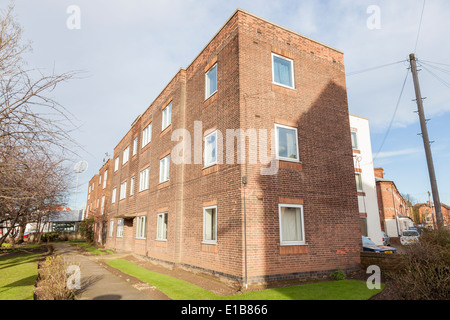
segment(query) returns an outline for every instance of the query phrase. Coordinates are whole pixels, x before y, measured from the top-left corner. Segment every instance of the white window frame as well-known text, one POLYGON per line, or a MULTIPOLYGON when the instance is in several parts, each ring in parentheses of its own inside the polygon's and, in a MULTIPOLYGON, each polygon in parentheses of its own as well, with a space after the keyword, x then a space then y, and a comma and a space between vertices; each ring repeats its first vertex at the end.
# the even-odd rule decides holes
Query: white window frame
POLYGON ((152 138, 152 122, 150 122, 144 129, 142 133, 142 148, 146 146, 147 144, 151 142, 152 138))
POLYGON ((126 193, 127 185, 127 181, 123 182, 120 186, 119 199, 119 201, 125 199, 126 197, 127 191, 126 193))
POLYGON ((116 237, 121 238, 123 238, 124 219, 118 219, 117 224, 117 226, 116 237))
POLYGON ((130 183, 130 191, 129 195, 132 196, 134 195, 135 178, 135 177, 134 175, 132 178, 131 176, 130 183))
POLYGON ((128 162, 129 158, 129 154, 130 148, 128 145, 124 150, 123 152, 122 165, 124 165, 128 162))
POLYGON ((303 205, 291 204, 280 204, 278 205, 279 215, 279 219, 280 241, 280 246, 299 245, 304 245, 306 244, 305 237, 304 224, 304 220, 303 205), (291 241, 283 240, 282 227, 282 215, 281 210, 283 207, 300 209, 300 215, 301 231, 302 237, 303 239, 299 241, 291 241))
POLYGON ((357 150, 359 150, 358 135, 356 131, 351 131, 351 137, 352 149, 357 150), (353 141, 355 142, 355 146, 353 145, 353 141), (353 138, 354 135, 354 140, 353 138))
POLYGON ((272 64, 272 83, 277 85, 292 89, 295 89, 294 70, 294 62, 293 60, 283 56, 277 54, 272 52, 271 56, 272 64), (274 57, 276 57, 287 61, 290 62, 291 66, 291 78, 292 86, 284 85, 286 84, 279 83, 275 81, 275 68, 274 57))
POLYGON ((157 229, 156 240, 161 241, 167 241, 167 237, 168 217, 168 212, 164 212, 162 213, 158 213, 157 216, 157 229), (161 229, 163 226, 164 228, 164 221, 166 221, 165 228, 166 229, 161 229), (161 226, 161 222, 163 223, 161 226))
POLYGON ((160 131, 163 131, 172 124, 172 102, 170 102, 162 111, 162 130, 160 131))
POLYGON ((168 154, 168 155, 160 159, 160 168, 159 183, 162 183, 170 180, 170 154, 168 154))
POLYGON ((117 157, 115 158, 114 167, 114 172, 116 172, 119 168, 119 157, 117 157))
POLYGON ((117 189, 116 191, 117 188, 113 188, 112 192, 112 196, 110 197, 112 197, 111 202, 113 205, 116 201, 116 193, 117 189))
POLYGON ((363 192, 363 188, 362 175, 360 172, 355 172, 355 178, 356 188, 358 192, 363 192), (359 176, 359 182, 358 182, 356 177, 359 176))
POLYGON ((138 141, 138 137, 136 137, 133 142, 133 147, 132 156, 136 155, 137 153, 138 141))
POLYGON ((217 244, 217 205, 215 205, 211 206, 203 207, 203 239, 202 243, 209 244, 217 244), (215 211, 214 216, 214 239, 206 239, 206 211, 212 209, 216 210, 215 211))
POLYGON ((113 237, 114 225, 114 220, 111 220, 109 226, 109 237, 113 237))
POLYGON ((108 170, 105 170, 103 180, 103 189, 107 188, 106 187, 107 178, 108 170))
POLYGON ((102 196, 101 205, 101 215, 105 214, 104 213, 105 205, 105 196, 102 196))
POLYGON ((212 67, 208 69, 208 70, 205 74, 205 100, 212 96, 213 95, 218 91, 218 72, 217 63, 215 63, 212 67), (208 90, 208 85, 210 81, 209 82, 208 74, 214 69, 216 69, 216 80, 215 78, 216 86, 216 90, 213 92, 209 93, 208 90))
POLYGON ((204 166, 205 168, 216 164, 218 163, 217 148, 217 130, 214 131, 204 137, 204 146, 205 144, 204 151, 204 166), (215 143, 216 157, 215 161, 208 161, 211 159, 211 155, 207 152, 214 150, 211 148, 210 150, 208 147, 208 138, 212 136, 213 134, 215 137, 215 143))
POLYGON ((136 222, 137 220, 136 227, 136 239, 146 239, 146 235, 147 225, 146 220, 147 222, 147 217, 145 216, 138 216, 136 222))
POLYGON ((148 166, 147 168, 141 171, 140 170, 139 183, 139 192, 150 189, 149 188, 149 172, 150 168, 148 166))
POLYGON ((276 159, 286 161, 296 162, 300 162, 299 150, 298 131, 296 127, 293 127, 279 124, 275 124, 275 135, 276 155, 276 159), (287 157, 283 157, 279 156, 279 139, 278 128, 288 129, 290 130, 294 130, 295 132, 296 149, 297 157, 296 159, 287 157))

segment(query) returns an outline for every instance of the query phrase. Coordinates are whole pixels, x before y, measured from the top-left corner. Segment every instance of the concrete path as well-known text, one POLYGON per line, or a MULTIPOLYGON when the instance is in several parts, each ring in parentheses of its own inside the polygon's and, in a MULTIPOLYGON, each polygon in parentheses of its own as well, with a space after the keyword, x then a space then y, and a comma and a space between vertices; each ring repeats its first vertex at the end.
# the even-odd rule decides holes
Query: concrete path
POLYGON ((81 289, 77 290, 76 295, 76 300, 152 300, 149 296, 135 288, 124 280, 118 277, 85 256, 79 253, 76 249, 65 243, 55 243, 54 246, 56 254, 61 254, 69 264, 79 265, 81 276, 81 289))

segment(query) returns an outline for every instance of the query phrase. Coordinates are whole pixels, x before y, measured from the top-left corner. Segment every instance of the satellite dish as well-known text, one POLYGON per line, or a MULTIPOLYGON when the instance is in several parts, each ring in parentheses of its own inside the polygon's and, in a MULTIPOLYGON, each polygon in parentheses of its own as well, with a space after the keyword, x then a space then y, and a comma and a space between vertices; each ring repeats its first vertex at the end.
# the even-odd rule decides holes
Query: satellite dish
POLYGON ((78 162, 74 167, 74 172, 78 174, 86 171, 88 167, 88 162, 83 160, 83 161, 78 162))

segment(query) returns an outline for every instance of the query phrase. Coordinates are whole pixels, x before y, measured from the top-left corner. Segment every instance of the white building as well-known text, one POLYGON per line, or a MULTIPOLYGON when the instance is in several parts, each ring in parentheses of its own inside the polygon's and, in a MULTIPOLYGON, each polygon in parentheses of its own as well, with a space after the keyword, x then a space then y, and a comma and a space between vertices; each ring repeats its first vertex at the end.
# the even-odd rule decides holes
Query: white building
POLYGON ((362 235, 368 236, 372 241, 379 245, 383 244, 379 214, 376 186, 374 172, 369 123, 368 119, 357 116, 350 115, 350 121, 352 145, 354 161, 356 185, 358 193, 358 200, 362 235))

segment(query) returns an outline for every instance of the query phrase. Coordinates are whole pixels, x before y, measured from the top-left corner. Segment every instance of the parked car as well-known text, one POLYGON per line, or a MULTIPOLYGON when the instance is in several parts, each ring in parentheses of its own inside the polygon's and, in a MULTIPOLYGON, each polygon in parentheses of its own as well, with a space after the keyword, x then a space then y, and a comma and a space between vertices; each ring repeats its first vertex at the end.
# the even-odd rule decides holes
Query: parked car
POLYGON ((419 241, 419 235, 418 231, 414 230, 406 230, 404 231, 403 231, 401 236, 400 238, 400 242, 402 245, 406 245, 414 243, 418 241, 419 241))
POLYGON ((382 240, 384 245, 386 246, 390 246, 391 244, 390 237, 384 232, 382 232, 382 240))
POLYGON ((397 253, 397 252, 396 248, 388 246, 379 246, 374 243, 371 239, 365 236, 362 236, 363 251, 369 252, 384 253, 397 253))

